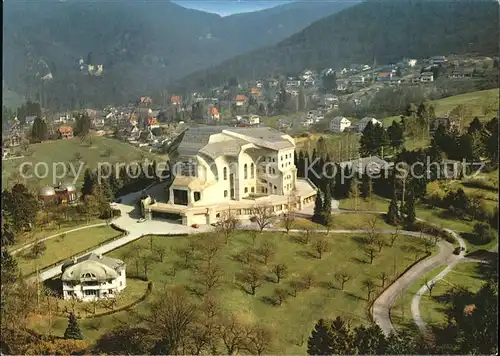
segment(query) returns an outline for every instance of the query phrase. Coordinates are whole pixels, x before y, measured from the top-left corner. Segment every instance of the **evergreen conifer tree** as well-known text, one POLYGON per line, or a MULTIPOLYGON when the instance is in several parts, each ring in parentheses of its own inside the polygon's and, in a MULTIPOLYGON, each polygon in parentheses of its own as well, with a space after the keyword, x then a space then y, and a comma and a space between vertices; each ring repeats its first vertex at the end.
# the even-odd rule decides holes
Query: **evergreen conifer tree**
POLYGON ((80 329, 76 316, 71 312, 68 317, 68 325, 65 331, 64 335, 64 339, 83 340, 83 336, 80 329))
POLYGON ((415 205, 415 200, 414 195, 411 191, 408 195, 406 202, 406 213, 405 222, 408 227, 412 226, 416 220, 415 205))
POLYGON ((394 193, 389 206, 387 216, 387 222, 392 225, 397 225, 400 221, 400 214, 399 210, 397 197, 395 193, 394 191, 394 193))
POLYGON ((332 347, 333 341, 333 337, 329 326, 324 319, 320 319, 316 324, 308 340, 307 349, 308 355, 332 355, 333 353, 332 347))
POLYGON ((86 196, 87 195, 91 195, 93 192, 96 181, 94 175, 91 170, 87 168, 84 174, 84 179, 81 192, 82 194, 82 198, 86 196))
POLYGON ((312 219, 315 222, 320 223, 322 222, 323 204, 323 200, 321 194, 321 192, 318 188, 315 202, 314 213, 312 219))
POLYGON ((325 191, 324 195, 322 212, 323 218, 323 222, 321 222, 325 225, 327 225, 332 222, 331 221, 332 218, 331 213, 331 207, 332 209, 331 202, 332 199, 330 191, 330 186, 327 182, 327 186, 325 187, 325 191))

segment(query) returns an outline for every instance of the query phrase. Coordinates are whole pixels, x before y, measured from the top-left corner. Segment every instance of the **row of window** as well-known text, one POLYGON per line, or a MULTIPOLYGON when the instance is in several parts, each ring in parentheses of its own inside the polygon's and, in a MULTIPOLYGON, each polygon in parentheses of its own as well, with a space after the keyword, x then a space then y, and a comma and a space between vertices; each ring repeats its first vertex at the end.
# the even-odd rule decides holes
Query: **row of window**
MULTIPOLYGON (((252 180, 255 176, 255 167, 253 163, 251 163, 250 166, 250 177, 252 180)), ((244 166, 244 179, 248 179, 248 166, 246 163, 244 166)), ((224 167, 223 170, 223 179, 226 180, 227 180, 227 167, 224 167)))

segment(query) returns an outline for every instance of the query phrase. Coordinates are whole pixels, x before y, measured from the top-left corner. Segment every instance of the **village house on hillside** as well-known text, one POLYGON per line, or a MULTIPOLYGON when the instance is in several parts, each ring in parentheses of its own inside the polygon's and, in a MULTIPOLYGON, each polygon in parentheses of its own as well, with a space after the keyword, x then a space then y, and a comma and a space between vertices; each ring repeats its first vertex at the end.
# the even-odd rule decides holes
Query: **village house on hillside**
POLYGON ((117 295, 126 288, 126 266, 123 261, 105 256, 90 253, 77 259, 69 260, 62 265, 62 274, 61 278, 62 284, 62 295, 64 299, 71 299, 75 298, 84 301, 89 301, 106 298, 116 298, 117 295))
POLYGON ((58 132, 59 138, 64 139, 68 139, 73 138, 73 128, 70 126, 62 126, 58 128, 58 132))
POLYGON ((308 180, 297 178, 297 170, 294 164, 295 141, 290 136, 270 128, 234 128, 227 126, 188 128, 170 146, 169 155, 175 164, 174 179, 169 189, 169 202, 161 202, 157 200, 153 203, 147 198, 141 202, 146 219, 158 217, 181 220, 184 225, 217 223, 219 217, 230 209, 239 219, 247 219, 251 217, 256 206, 267 205, 278 215, 286 211, 290 193, 295 192, 297 209, 314 202, 317 188, 308 180))
POLYGON ((346 118, 342 116, 337 116, 332 119, 329 126, 330 131, 335 132, 344 132, 347 128, 351 126, 351 121, 346 118))
POLYGON ((245 105, 248 99, 248 97, 244 95, 240 94, 235 97, 235 100, 236 106, 241 106, 245 105))

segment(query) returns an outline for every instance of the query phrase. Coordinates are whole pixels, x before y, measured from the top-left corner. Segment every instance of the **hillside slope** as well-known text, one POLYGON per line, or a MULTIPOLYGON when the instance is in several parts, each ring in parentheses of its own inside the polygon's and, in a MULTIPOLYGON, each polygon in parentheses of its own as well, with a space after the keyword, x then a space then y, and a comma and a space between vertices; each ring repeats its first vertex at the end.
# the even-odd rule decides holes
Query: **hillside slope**
POLYGON ((369 0, 317 21, 302 31, 275 45, 238 56, 208 70, 200 71, 184 78, 176 83, 175 87, 187 89, 199 88, 201 83, 210 86, 235 76, 240 79, 249 78, 254 75, 265 75, 275 73, 292 73, 308 68, 338 67, 351 63, 371 63, 376 59, 377 63, 388 63, 397 61, 404 57, 424 58, 429 56, 454 53, 477 53, 489 55, 498 55, 498 29, 499 7, 496 1, 453 0, 449 1, 421 0, 369 0))
POLYGON ((43 0, 28 2, 5 0, 4 5, 4 58, 3 65, 4 81, 14 90, 23 94, 39 94, 42 77, 49 73, 55 78, 44 83, 47 103, 51 107, 69 107, 104 104, 131 100, 148 91, 163 89, 167 81, 220 62, 241 53, 260 47, 274 44, 300 30, 316 20, 353 4, 352 2, 311 3, 307 11, 296 3, 283 5, 276 9, 263 10, 258 12, 224 17, 186 8, 165 0, 128 1, 70 0, 63 1, 43 0), (88 64, 104 64, 104 73, 99 77, 87 76, 80 72, 78 62, 81 57, 88 64))

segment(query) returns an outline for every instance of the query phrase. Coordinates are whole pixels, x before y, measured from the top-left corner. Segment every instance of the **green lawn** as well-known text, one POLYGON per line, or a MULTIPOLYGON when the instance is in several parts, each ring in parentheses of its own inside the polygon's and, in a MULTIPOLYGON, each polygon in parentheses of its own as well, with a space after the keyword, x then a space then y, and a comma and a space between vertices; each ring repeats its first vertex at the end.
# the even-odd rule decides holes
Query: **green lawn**
POLYGON ((453 269, 440 281, 436 283, 432 290, 432 297, 427 293, 422 296, 420 308, 421 310, 423 320, 430 325, 438 325, 446 323, 446 316, 445 311, 448 304, 445 300, 446 293, 453 288, 467 289, 475 294, 486 282, 478 272, 480 263, 467 262, 465 263, 460 263, 453 269))
MULTIPOLYGON (((117 162, 121 162, 125 163, 144 159, 146 157, 159 160, 167 158, 146 152, 129 144, 113 139, 92 136, 92 146, 89 147, 81 142, 79 138, 75 138, 68 140, 63 140, 49 141, 37 144, 31 144, 27 150, 33 153, 31 155, 20 159, 4 161, 2 164, 2 188, 6 187, 11 183, 16 180, 20 172, 20 165, 24 162, 30 162, 34 165, 40 162, 45 162, 48 166, 47 177, 39 179, 35 178, 28 179, 28 183, 33 187, 49 184, 56 184, 60 181, 68 181, 72 182, 75 178, 72 174, 68 173, 65 178, 58 178, 55 183, 52 178, 54 174, 62 174, 64 169, 63 166, 73 161, 74 168, 77 172, 81 163, 76 163, 75 156, 77 154, 81 155, 81 162, 85 163, 77 181, 77 187, 80 186, 83 180, 83 174, 86 168, 96 168, 98 162, 109 162, 113 164, 117 162), (53 164, 60 162, 60 166, 53 169, 53 164)), ((39 165, 39 173, 44 176, 45 170, 39 165)), ((27 174, 33 174, 33 169, 29 169, 27 174)))
MULTIPOLYGON (((403 330, 416 331, 417 329, 412 317, 411 310, 411 302, 413 297, 426 281, 432 279, 442 271, 446 266, 441 266, 423 276, 405 290, 403 292, 396 300, 390 310, 390 315, 394 328, 399 331, 403 330)), ((421 306, 421 311, 423 314, 423 310, 421 306)), ((421 303, 422 301, 424 298, 421 299, 421 303)))
MULTIPOLYGON (((499 89, 491 89, 489 90, 477 91, 453 96, 441 99, 430 101, 435 107, 435 112, 438 117, 446 114, 458 105, 463 104, 469 107, 471 112, 470 122, 476 115, 479 119, 486 120, 490 120, 495 115, 499 105, 499 89), (492 111, 485 113, 483 108, 488 101, 492 108, 497 108, 492 111)), ((400 115, 383 118, 382 120, 385 127, 389 127, 394 120, 399 121, 400 119, 400 115)))
MULTIPOLYGON (((372 278, 380 291, 379 273, 384 272, 391 278, 400 273, 415 260, 415 252, 410 250, 410 246, 418 247, 420 256, 424 253, 420 243, 417 239, 402 237, 398 239, 392 248, 386 245, 370 265, 357 237, 352 235, 332 234, 327 237, 332 251, 325 254, 321 260, 317 258, 310 242, 308 246, 296 241, 296 236, 279 233, 265 232, 257 236, 256 243, 257 248, 264 241, 270 241, 277 246, 277 255, 265 266, 257 254, 254 263, 265 273, 265 280, 254 296, 247 293, 239 281, 238 275, 242 270, 243 263, 236 260, 234 256, 245 249, 252 247, 251 233, 242 231, 234 234, 227 245, 223 244, 217 259, 224 270, 223 284, 218 289, 217 295, 225 309, 236 313, 244 320, 266 324, 274 328, 277 333, 277 352, 288 354, 301 354, 305 352, 307 338, 316 320, 322 317, 333 317, 340 315, 352 318, 354 323, 368 323, 366 292, 362 286, 362 280, 372 278), (272 303, 274 289, 278 286, 270 270, 274 263, 285 263, 288 267, 288 276, 280 283, 281 287, 290 288, 290 282, 299 280, 310 271, 314 276, 314 285, 309 289, 298 292, 296 297, 291 296, 279 307, 272 303), (346 271, 352 276, 342 292, 334 278, 335 273, 346 271)), ((197 275, 192 268, 178 267, 183 260, 176 252, 180 248, 187 247, 190 241, 196 238, 205 239, 213 239, 214 235, 206 234, 198 237, 172 238, 157 236, 153 237, 153 246, 157 247, 161 246, 168 252, 163 263, 156 262, 149 267, 148 275, 156 287, 166 283, 170 285, 183 285, 191 288, 200 286, 196 281, 197 275)), ((135 263, 131 256, 134 252, 142 248, 146 250, 150 248, 150 238, 146 237, 110 253, 111 257, 124 259, 128 266, 127 275, 135 274, 135 263)), ((98 330, 92 329, 86 320, 80 323, 85 335, 93 339, 119 320, 126 320, 127 314, 119 313, 113 316, 100 318, 98 330)), ((314 238, 324 238, 325 234, 321 234, 314 238)), ((141 303, 137 310, 145 308, 141 303)), ((193 296, 197 301, 201 297, 193 296)), ((140 265, 139 274, 143 273, 140 265)))
MULTIPOLYGON (((450 305, 446 298, 446 293, 453 288, 467 289, 473 293, 477 292, 486 281, 480 272, 481 263, 469 262, 464 262, 457 265, 441 280, 433 287, 431 297, 428 292, 423 295, 420 300, 420 311, 423 319, 429 326, 437 326, 447 323, 446 308, 450 305)), ((416 282, 401 295, 391 309, 391 319, 396 329, 399 330, 406 329, 415 330, 416 326, 413 321, 411 313, 411 302, 413 297, 420 288, 424 285, 426 281, 431 279, 438 275, 445 267, 443 266, 429 273, 421 278, 416 282)))
MULTIPOLYGON (((366 201, 362 199, 363 198, 358 199, 358 210, 361 211, 365 210, 366 211, 376 211, 385 212, 387 211, 390 200, 373 194, 371 201, 366 201)), ((355 207, 355 201, 351 197, 347 199, 343 199, 339 201, 339 208, 342 209, 353 210, 355 207)))
MULTIPOLYGON (((122 311, 111 315, 92 318, 94 307, 94 303, 82 302, 77 301, 74 305, 76 314, 79 318, 86 317, 86 319, 80 319, 79 324, 84 331, 84 338, 93 340, 101 334, 99 331, 101 328, 106 329, 112 328, 120 317, 124 320, 128 312, 122 311)), ((62 336, 67 326, 67 319, 63 310, 73 310, 72 303, 55 297, 45 297, 41 303, 43 309, 48 310, 50 304, 56 314, 53 318, 51 331, 53 335, 58 335, 62 336)), ((138 300, 146 293, 147 287, 147 282, 133 278, 127 278, 127 287, 118 297, 115 309, 124 307, 138 300)), ((48 334, 50 327, 48 315, 40 316, 30 322, 30 326, 36 331, 42 334, 48 334)), ((112 310, 110 305, 104 305, 101 301, 96 304, 96 314, 107 312, 112 310)))
MULTIPOLYGON (((45 241, 46 250, 38 261, 38 266, 41 270, 44 267, 63 259, 68 258, 89 248, 97 245, 120 234, 120 233, 108 226, 97 227, 86 229, 67 234, 64 238, 58 237, 45 241)), ((18 265, 21 272, 26 275, 36 271, 36 266, 35 259, 31 258, 31 249, 27 249, 18 255, 18 265)))
MULTIPOLYGON (((358 230, 367 229, 369 221, 374 218, 377 220, 376 228, 379 230, 386 229, 394 229, 394 227, 387 224, 379 215, 366 213, 354 213, 332 214, 332 230, 358 230)), ((326 230, 325 226, 313 222, 309 219, 303 218, 296 218, 293 223, 292 229, 311 230, 326 230)), ((284 224, 282 221, 276 226, 284 228, 284 224)))
POLYGON ((73 220, 63 221, 59 227, 54 223, 48 225, 41 228, 37 228, 33 231, 16 235, 16 242, 11 246, 9 246, 9 250, 14 250, 32 242, 54 235, 66 232, 66 231, 85 226, 92 225, 100 223, 104 223, 104 220, 98 219, 93 219, 87 222, 88 221, 84 220, 73 220))

